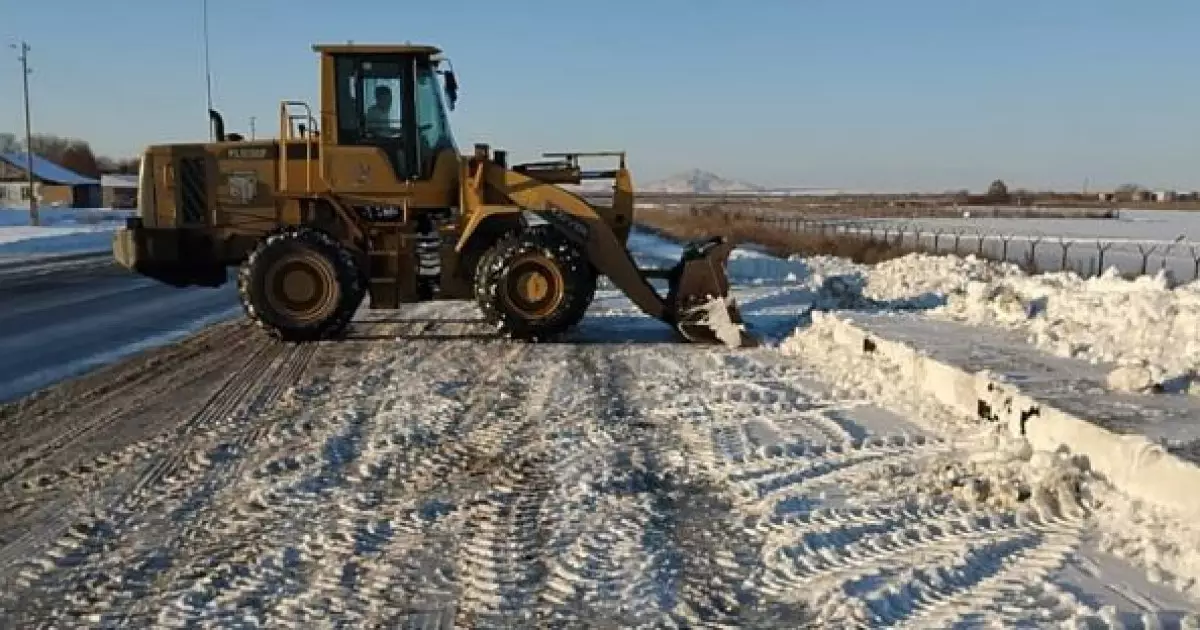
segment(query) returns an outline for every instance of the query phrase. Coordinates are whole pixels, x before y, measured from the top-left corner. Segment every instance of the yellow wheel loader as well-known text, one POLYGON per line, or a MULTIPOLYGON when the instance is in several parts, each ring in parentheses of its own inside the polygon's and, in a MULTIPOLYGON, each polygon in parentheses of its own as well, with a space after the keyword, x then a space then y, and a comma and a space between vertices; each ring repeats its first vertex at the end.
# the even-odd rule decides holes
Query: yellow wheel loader
POLYGON ((645 313, 674 327, 688 341, 742 346, 755 344, 730 296, 725 264, 733 244, 718 239, 690 245, 673 269, 639 270, 627 247, 634 211, 633 191, 624 153, 547 153, 544 161, 508 166, 506 153, 478 143, 471 154, 459 154, 447 119, 459 92, 457 77, 439 50, 429 45, 314 45, 319 57, 320 105, 318 116, 303 101, 280 102, 279 138, 252 141, 227 131, 220 113, 210 110, 212 142, 148 146, 141 158, 137 216, 114 235, 114 258, 126 268, 174 286, 218 286, 226 282, 229 268, 238 268, 237 287, 247 316, 276 338, 298 342, 332 338, 343 332, 366 297, 371 309, 394 309, 405 303, 443 299, 476 300, 484 318, 506 337, 530 340, 553 339, 582 320, 603 274, 645 313), (594 205, 562 186, 592 179, 613 179, 612 205, 594 205), (615 170, 583 170, 581 158, 615 158, 615 170), (655 277, 667 279, 665 297, 649 281, 655 277))

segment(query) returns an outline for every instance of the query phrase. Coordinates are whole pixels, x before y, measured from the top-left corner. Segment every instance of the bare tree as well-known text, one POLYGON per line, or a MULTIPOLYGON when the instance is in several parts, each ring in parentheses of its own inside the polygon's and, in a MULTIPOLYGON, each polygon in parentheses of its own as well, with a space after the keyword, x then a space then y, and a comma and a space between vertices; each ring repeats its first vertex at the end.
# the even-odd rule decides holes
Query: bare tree
POLYGON ((98 178, 101 173, 95 156, 87 143, 81 143, 73 142, 67 146, 57 161, 63 167, 86 177, 98 178))
POLYGON ((1009 199, 1009 192, 1007 186, 1003 180, 997 179, 992 182, 989 186, 986 195, 988 199, 999 201, 1009 199))
MULTIPOLYGON (((119 157, 97 156, 86 140, 49 134, 37 134, 32 137, 33 153, 82 175, 95 178, 103 174, 115 173, 120 174, 137 174, 140 159, 133 157, 119 157)), ((25 152, 25 143, 14 134, 0 131, 0 152, 25 152)))

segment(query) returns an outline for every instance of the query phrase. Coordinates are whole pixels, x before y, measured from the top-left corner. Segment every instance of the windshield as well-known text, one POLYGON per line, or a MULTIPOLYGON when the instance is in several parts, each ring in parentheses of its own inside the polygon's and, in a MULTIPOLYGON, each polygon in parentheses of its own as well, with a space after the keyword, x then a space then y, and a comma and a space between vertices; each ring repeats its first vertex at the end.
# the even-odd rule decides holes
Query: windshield
POLYGON ((433 161, 438 152, 448 149, 457 150, 448 119, 444 96, 436 71, 432 65, 421 65, 417 68, 416 83, 416 102, 419 137, 419 157, 422 173, 432 173, 433 161))

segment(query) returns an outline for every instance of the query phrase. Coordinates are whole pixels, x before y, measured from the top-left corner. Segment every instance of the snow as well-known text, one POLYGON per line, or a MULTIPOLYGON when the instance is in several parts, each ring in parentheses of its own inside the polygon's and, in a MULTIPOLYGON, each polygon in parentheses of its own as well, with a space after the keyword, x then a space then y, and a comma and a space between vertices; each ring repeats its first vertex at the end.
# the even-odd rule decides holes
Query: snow
MULTIPOLYGON (((1045 450, 1034 450, 1034 443, 999 432, 987 434, 993 439, 993 447, 978 449, 963 462, 952 462, 951 469, 982 467, 983 477, 957 486, 971 496, 989 498, 997 488, 1002 491, 1000 500, 1012 500, 1015 484, 1025 486, 1015 493, 1032 495, 1039 510, 1051 514, 1084 510, 1097 528, 1094 551, 1119 557, 1138 566, 1152 583, 1166 583, 1200 602, 1200 525, 1196 520, 1133 498, 1101 479, 1081 461, 1045 450)), ((963 425, 966 415, 957 421, 931 397, 923 395, 922 369, 917 362, 866 358, 860 350, 837 339, 838 326, 833 316, 817 317, 813 326, 798 331, 781 346, 782 353, 820 368, 828 380, 842 384, 853 395, 864 395, 893 409, 907 409, 906 416, 937 430, 963 425)), ((892 491, 901 492, 893 484, 892 491)))
POLYGON ((840 261, 809 261, 815 267, 829 270, 825 273, 852 274, 863 284, 861 294, 868 299, 926 308, 928 316, 981 325, 1000 327, 1024 333, 1032 346, 1059 356, 1083 358, 1093 362, 1118 364, 1112 382, 1122 388, 1148 392, 1157 389, 1185 389, 1200 369, 1200 280, 1172 288, 1163 274, 1124 279, 1111 272, 1100 277, 1084 279, 1070 272, 1029 275, 1008 264, 998 264, 969 257, 914 254, 869 267, 848 265, 840 261), (1131 368, 1147 378, 1130 378, 1131 368))
POLYGON ((123 225, 126 217, 135 216, 136 211, 101 209, 83 209, 39 208, 39 226, 31 226, 28 211, 24 209, 0 209, 0 257, 8 258, 50 254, 64 254, 108 251, 112 246, 112 232, 123 225))
POLYGON ((1158 389, 1184 389, 1200 370, 1200 280, 1171 289, 1162 275, 1125 280, 1112 274, 1085 280, 1071 274, 1048 274, 1031 277, 1014 276, 998 280, 971 282, 962 293, 951 295, 946 306, 931 311, 931 315, 972 323, 1016 329, 1027 335, 1032 345, 1060 356, 1085 358, 1093 362, 1117 363, 1111 383, 1121 389, 1148 392, 1158 389))
POLYGON ((710 328, 717 339, 727 347, 736 348, 742 344, 742 334, 745 329, 744 325, 733 322, 729 315, 730 299, 723 297, 715 297, 685 313, 684 317, 687 321, 710 328))
MULTIPOLYGON (((1031 627, 1136 624, 1147 617, 1185 628, 1200 621, 1200 525, 1167 508, 1130 497, 1096 466, 1050 447, 1036 431, 1023 436, 929 394, 921 384, 938 376, 910 363, 872 357, 838 339, 824 312, 849 309, 965 320, 970 326, 1034 332, 1033 321, 1104 356, 1141 356, 1166 370, 1173 365, 1163 349, 1146 350, 1151 341, 1179 349, 1187 320, 1167 324, 1164 311, 1186 312, 1189 294, 1155 280, 1039 278, 973 258, 914 256, 871 267, 828 258, 784 260, 741 249, 729 258, 733 295, 753 329, 780 337, 779 345, 738 351, 673 343, 668 328, 643 316, 612 287, 602 286, 592 311, 566 344, 480 342, 471 303, 422 303, 392 314, 360 313, 347 342, 302 345, 264 344, 229 368, 228 385, 195 416, 171 406, 172 421, 106 457, 130 466, 120 472, 82 462, 63 475, 21 479, 46 495, 71 497, 49 528, 27 528, 25 537, 46 537, 40 548, 23 539, 0 549, 0 611, 35 614, 41 623, 87 615, 97 626, 153 616, 155 627, 240 624, 312 627, 334 615, 354 626, 444 625, 818 627, 1031 627), (1113 317, 1072 312, 1131 306, 1175 339, 1120 342, 1113 317)), ((673 265, 682 249, 637 231, 631 237, 640 264, 673 265)))

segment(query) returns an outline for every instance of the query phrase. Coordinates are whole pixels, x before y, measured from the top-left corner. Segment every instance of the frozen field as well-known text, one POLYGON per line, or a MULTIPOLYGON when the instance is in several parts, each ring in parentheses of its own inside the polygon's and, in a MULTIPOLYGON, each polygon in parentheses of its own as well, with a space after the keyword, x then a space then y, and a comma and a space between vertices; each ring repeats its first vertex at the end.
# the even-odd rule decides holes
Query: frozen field
POLYGON ((874 222, 909 225, 930 232, 940 229, 950 231, 957 230, 976 231, 993 234, 1043 235, 1049 237, 1060 236, 1081 239, 1127 239, 1143 241, 1171 241, 1182 235, 1192 242, 1200 243, 1200 212, 1141 210, 1121 210, 1116 219, 1011 219, 999 218, 923 219, 879 219, 874 222))
MULTIPOLYGON (((811 308, 931 308, 984 273, 974 262, 911 260, 869 270, 837 261, 780 261, 742 252, 731 263, 737 298, 769 346, 738 352, 674 343, 665 327, 636 313, 624 298, 606 289, 568 343, 526 345, 495 339, 477 321, 471 304, 422 304, 393 314, 361 313, 347 340, 299 347, 272 343, 240 322, 217 324, 188 339, 58 386, 0 412, 0 613, 6 625, 316 627, 335 617, 355 627, 566 627, 583 623, 624 627, 1158 627, 1196 627, 1200 595, 1200 538, 1194 525, 1170 513, 1137 505, 1075 460, 1042 452, 906 390, 899 367, 872 360, 796 328, 811 308)), ((634 243, 643 259, 675 259, 679 248, 637 234, 634 243)))
POLYGON ((847 221, 842 228, 860 232, 872 232, 877 237, 884 237, 883 229, 889 229, 893 241, 902 231, 906 242, 913 243, 918 237, 926 247, 932 248, 936 242, 938 252, 978 253, 981 240, 984 253, 1015 262, 1023 262, 1033 253, 1040 270, 1060 270, 1066 268, 1090 275, 1099 275, 1112 266, 1122 273, 1140 273, 1144 267, 1149 274, 1167 269, 1177 280, 1186 281, 1200 278, 1200 212, 1136 210, 1122 210, 1117 219, 1004 219, 982 218, 940 219, 884 219, 847 221))

